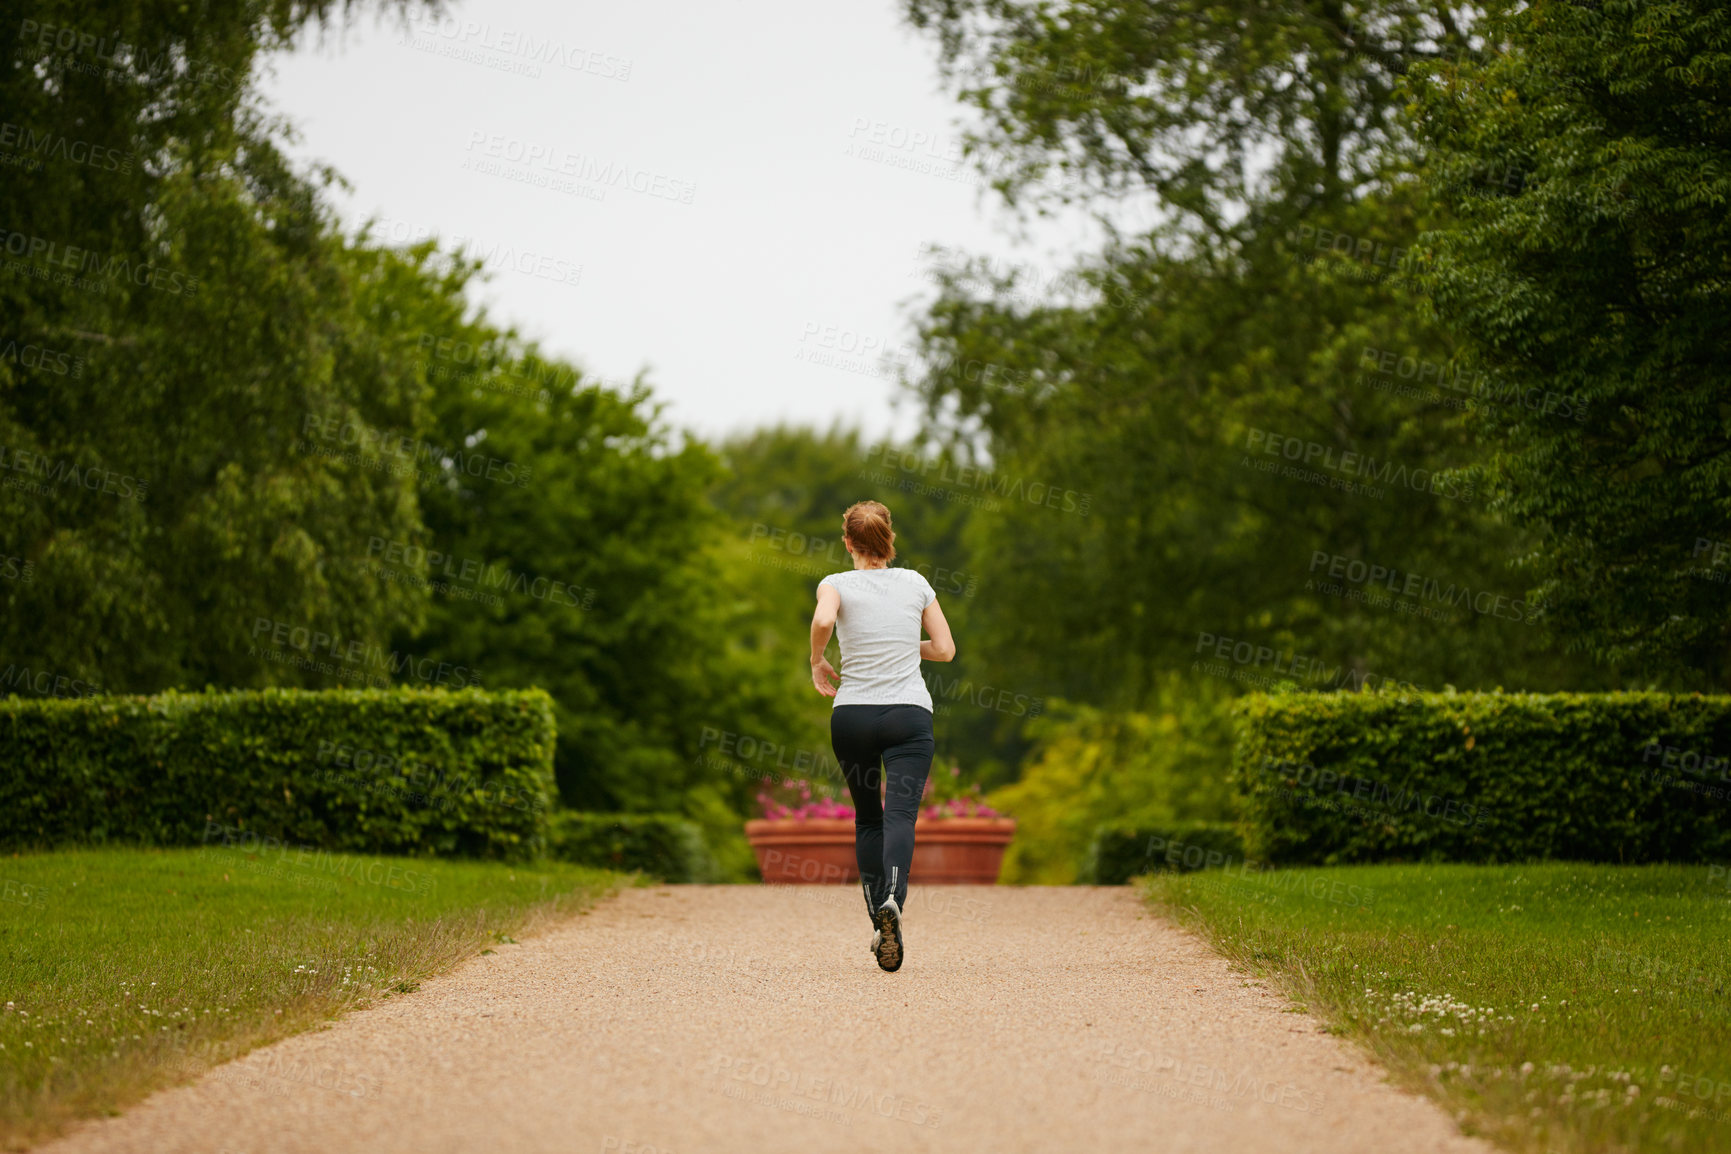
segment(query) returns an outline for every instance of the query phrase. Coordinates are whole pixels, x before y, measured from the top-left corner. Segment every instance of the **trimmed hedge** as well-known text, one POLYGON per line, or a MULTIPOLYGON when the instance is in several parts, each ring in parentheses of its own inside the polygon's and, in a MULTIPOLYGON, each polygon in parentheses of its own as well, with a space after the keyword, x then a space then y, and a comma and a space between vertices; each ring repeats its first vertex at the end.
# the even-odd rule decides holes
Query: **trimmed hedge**
POLYGON ((0 698, 0 847, 8 850, 110 842, 176 846, 275 838, 285 845, 353 852, 498 858, 530 856, 542 843, 554 791, 552 700, 542 691, 272 690, 71 699, 0 698))
POLYGON ((672 815, 600 813, 558 811, 551 815, 547 849, 548 855, 559 860, 625 872, 638 871, 667 882, 681 883, 714 881, 719 871, 695 824, 672 815))
POLYGON ((1245 861, 1245 846, 1235 826, 1218 822, 1188 822, 1156 827, 1100 826, 1096 831, 1079 874, 1080 884, 1115 885, 1127 883, 1131 878, 1155 872, 1187 872, 1245 861))
POLYGON ((1245 795, 1251 853, 1278 864, 1326 864, 1401 861, 1511 862, 1546 859, 1610 862, 1695 862, 1731 858, 1731 774, 1731 698, 1651 693, 1561 694, 1344 694, 1252 696, 1238 704, 1235 775, 1245 795))

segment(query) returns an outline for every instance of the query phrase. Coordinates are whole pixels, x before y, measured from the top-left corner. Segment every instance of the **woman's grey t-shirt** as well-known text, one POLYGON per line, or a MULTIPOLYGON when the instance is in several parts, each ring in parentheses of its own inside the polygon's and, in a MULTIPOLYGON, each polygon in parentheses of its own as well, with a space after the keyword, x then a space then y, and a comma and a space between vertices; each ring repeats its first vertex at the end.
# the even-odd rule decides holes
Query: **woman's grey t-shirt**
POLYGON ((936 600, 936 594, 923 575, 909 568, 849 570, 827 576, 818 584, 833 587, 842 599, 837 618, 837 637, 841 653, 841 682, 833 706, 913 704, 932 710, 932 699, 921 675, 919 650, 923 609, 936 600))

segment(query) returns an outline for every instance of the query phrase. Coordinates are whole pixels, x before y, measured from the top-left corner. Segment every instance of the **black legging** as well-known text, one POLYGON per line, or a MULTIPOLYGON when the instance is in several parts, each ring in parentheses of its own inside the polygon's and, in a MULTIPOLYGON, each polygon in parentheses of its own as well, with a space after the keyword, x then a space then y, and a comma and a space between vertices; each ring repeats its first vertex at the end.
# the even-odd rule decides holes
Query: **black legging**
POLYGON ((908 876, 913 853, 915 823, 935 749, 931 712, 920 705, 844 705, 833 708, 831 722, 832 745, 856 809, 856 857, 870 913, 893 894, 900 909, 906 907, 908 876), (885 800, 879 803, 880 782, 885 782, 885 800))

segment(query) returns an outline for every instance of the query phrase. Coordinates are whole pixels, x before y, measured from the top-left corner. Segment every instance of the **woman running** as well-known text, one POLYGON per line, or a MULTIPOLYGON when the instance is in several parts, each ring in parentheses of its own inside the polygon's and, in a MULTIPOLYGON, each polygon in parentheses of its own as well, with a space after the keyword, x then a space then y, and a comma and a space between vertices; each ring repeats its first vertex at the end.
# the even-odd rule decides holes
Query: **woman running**
POLYGON ((828 575, 820 582, 810 631, 812 679, 818 693, 835 699, 831 722, 832 744, 856 810, 856 856, 868 910, 875 928, 871 949, 883 971, 899 970, 904 952, 901 924, 914 845, 915 822, 934 752, 931 696, 921 676, 920 660, 951 661, 956 653, 951 633, 932 587, 917 570, 888 568, 896 554, 890 512, 881 502, 854 503, 844 514, 843 542, 853 560, 853 571, 828 575), (840 676, 823 656, 833 629, 837 635, 844 672, 840 676))

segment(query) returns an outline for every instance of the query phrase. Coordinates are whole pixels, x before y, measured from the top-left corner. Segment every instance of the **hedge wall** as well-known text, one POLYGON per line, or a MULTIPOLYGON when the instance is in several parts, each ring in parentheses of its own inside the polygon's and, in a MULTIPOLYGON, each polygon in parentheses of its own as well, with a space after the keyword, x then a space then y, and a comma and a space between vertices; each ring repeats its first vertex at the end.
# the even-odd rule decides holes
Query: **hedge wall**
POLYGON ((1081 884, 1120 885, 1139 875, 1160 872, 1185 872, 1245 862, 1245 847, 1234 825, 1215 822, 1190 822, 1157 827, 1103 826, 1097 829, 1077 879, 1081 884))
POLYGON ((0 848, 15 849, 116 841, 158 845, 237 844, 245 834, 276 838, 286 845, 355 852, 490 857, 526 857, 542 845, 553 792, 553 702, 543 691, 403 690, 362 691, 268 690, 71 699, 0 698, 0 848))
POLYGON ((1238 704, 1235 774, 1246 799, 1248 852, 1277 864, 1399 861, 1501 862, 1544 859, 1622 862, 1723 860, 1731 855, 1731 774, 1731 698, 1642 693, 1548 694, 1401 694, 1253 695, 1238 704))
POLYGON ((622 871, 639 871, 664 881, 681 883, 715 881, 719 871, 695 824, 674 816, 657 814, 603 814, 559 810, 551 816, 548 843, 548 856, 575 863, 622 871))

